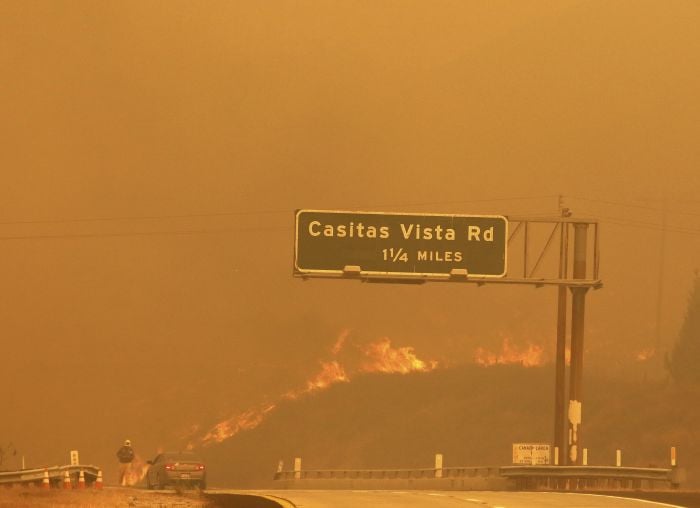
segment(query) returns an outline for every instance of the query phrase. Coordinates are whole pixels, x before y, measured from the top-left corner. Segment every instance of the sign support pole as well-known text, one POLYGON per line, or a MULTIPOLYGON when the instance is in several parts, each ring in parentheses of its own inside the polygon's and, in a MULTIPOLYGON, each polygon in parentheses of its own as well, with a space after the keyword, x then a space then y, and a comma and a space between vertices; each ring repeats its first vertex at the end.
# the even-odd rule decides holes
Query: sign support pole
MULTIPOLYGON (((569 446, 568 463, 575 466, 581 462, 579 452, 581 440, 582 406, 582 383, 584 324, 585 310, 585 298, 588 287, 572 287, 571 354, 570 378, 568 415, 569 425, 569 446)), ((586 264, 588 224, 584 223, 574 223, 574 250, 573 279, 581 279, 586 277, 586 264)))
MULTIPOLYGON (((566 335, 567 313, 567 287, 561 284, 558 288, 556 359, 555 363, 555 407, 554 442, 556 449, 562 451, 567 449, 566 442, 566 417, 565 410, 567 401, 566 388, 566 335)), ((562 280, 567 278, 568 270, 568 223, 560 222, 560 257, 559 276, 562 280)), ((557 463, 566 464, 566 460, 557 463)), ((562 215, 566 212, 562 211, 562 215)))

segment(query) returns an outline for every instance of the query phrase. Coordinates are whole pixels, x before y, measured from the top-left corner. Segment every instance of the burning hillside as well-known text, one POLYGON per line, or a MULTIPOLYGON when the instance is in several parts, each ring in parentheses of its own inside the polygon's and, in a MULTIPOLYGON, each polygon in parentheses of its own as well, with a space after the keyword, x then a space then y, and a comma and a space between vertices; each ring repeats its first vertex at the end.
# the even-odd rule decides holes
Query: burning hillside
POLYGON ((324 390, 337 383, 348 383, 357 375, 369 373, 406 374, 413 372, 428 372, 438 368, 438 362, 434 360, 423 360, 419 358, 412 347, 393 347, 390 338, 382 338, 366 345, 348 344, 349 330, 343 330, 329 351, 332 358, 320 361, 319 370, 300 387, 281 394, 276 401, 262 404, 231 416, 213 426, 207 433, 189 444, 190 448, 198 444, 206 446, 215 443, 221 443, 242 431, 254 429, 275 409, 280 401, 297 399, 317 391, 324 390), (341 354, 348 349, 353 350, 347 355, 341 354))
POLYGON ((483 366, 518 364, 524 367, 536 367, 544 365, 544 347, 530 343, 524 348, 520 348, 512 344, 508 338, 505 338, 502 343, 501 350, 496 352, 490 351, 482 347, 478 347, 475 351, 474 356, 474 362, 483 366))

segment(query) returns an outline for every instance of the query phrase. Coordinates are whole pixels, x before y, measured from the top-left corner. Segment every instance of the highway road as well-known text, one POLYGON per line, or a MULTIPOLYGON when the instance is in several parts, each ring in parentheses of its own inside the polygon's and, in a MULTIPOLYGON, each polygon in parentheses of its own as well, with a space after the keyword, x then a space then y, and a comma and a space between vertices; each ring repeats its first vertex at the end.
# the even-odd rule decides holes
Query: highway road
MULTIPOLYGON (((526 492, 428 491, 376 491, 358 490, 354 491, 292 490, 278 490, 274 491, 246 491, 245 494, 257 494, 277 501, 282 508, 467 508, 648 508, 663 507, 684 508, 678 505, 668 504, 644 500, 589 494, 570 493, 526 492)), ((232 500, 226 502, 227 491, 207 491, 223 502, 219 506, 244 507, 247 505, 232 500)), ((255 506, 273 506, 265 504, 255 506)), ((236 491, 240 496, 243 491, 236 491)), ((232 496, 237 495, 230 491, 232 496)))

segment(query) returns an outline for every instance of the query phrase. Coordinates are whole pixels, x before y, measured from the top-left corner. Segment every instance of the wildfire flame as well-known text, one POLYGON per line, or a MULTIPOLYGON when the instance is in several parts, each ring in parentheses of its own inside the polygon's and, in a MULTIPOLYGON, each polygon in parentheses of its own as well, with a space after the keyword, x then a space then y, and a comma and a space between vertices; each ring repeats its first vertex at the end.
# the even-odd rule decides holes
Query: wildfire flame
POLYGON ((411 372, 427 372, 435 369, 438 365, 436 361, 431 361, 427 362, 419 359, 416 355, 412 347, 406 347, 392 348, 391 341, 387 338, 383 338, 376 342, 368 345, 363 351, 367 359, 359 368, 363 372, 399 373, 404 374, 411 372))
POLYGON ((331 349, 331 353, 335 356, 337 356, 343 348, 346 342, 349 335, 350 331, 349 329, 344 329, 340 334, 331 349))
POLYGON ((202 444, 206 445, 215 442, 219 443, 235 435, 241 431, 254 429, 262 422, 267 414, 276 408, 276 404, 264 404, 258 407, 250 409, 240 414, 231 417, 215 425, 202 439, 202 444))
POLYGON ((290 397, 287 397, 294 399, 301 395, 315 391, 325 389, 336 383, 343 382, 349 382, 349 379, 342 365, 337 361, 332 361, 330 362, 320 362, 321 366, 320 372, 306 382, 306 388, 292 393, 290 397))
MULTIPOLYGON (((358 367, 349 369, 338 360, 321 361, 319 371, 305 382, 304 387, 286 392, 279 397, 280 400, 294 400, 317 391, 326 389, 334 384, 351 381, 351 374, 377 372, 406 374, 412 372, 427 372, 438 367, 437 361, 423 361, 417 357, 412 347, 402 347, 394 348, 387 337, 359 348, 364 358, 358 367)), ((277 403, 265 403, 236 415, 218 423, 200 439, 200 443, 205 446, 214 443, 219 443, 232 437, 242 431, 254 429, 277 407, 277 403)), ((332 355, 337 357, 345 346, 349 335, 349 330, 343 330, 331 348, 332 355)))
POLYGON ((636 361, 641 362, 647 361, 653 357, 655 356, 656 352, 655 348, 651 347, 650 347, 637 352, 635 356, 636 361))
POLYGON ((540 366, 544 364, 543 355, 544 351, 543 347, 534 344, 528 343, 526 349, 522 350, 512 344, 508 338, 504 338, 501 351, 497 353, 486 350, 485 348, 479 347, 475 350, 474 359, 475 363, 483 366, 487 366, 511 364, 519 364, 525 367, 531 367, 540 366))
POLYGON ((149 468, 149 466, 140 456, 136 455, 133 461, 127 465, 122 481, 122 486, 134 486, 143 480, 149 468))

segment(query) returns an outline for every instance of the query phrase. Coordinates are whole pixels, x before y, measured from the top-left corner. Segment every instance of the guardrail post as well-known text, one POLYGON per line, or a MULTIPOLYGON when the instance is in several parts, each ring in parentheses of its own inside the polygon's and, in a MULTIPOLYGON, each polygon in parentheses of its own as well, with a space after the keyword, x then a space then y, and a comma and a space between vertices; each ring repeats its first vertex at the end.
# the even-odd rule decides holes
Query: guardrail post
POLYGON ((301 458, 297 456, 294 460, 294 479, 297 480, 301 479, 301 458))
POLYGON ((435 455, 435 478, 442 478, 443 476, 443 455, 439 453, 435 455))

